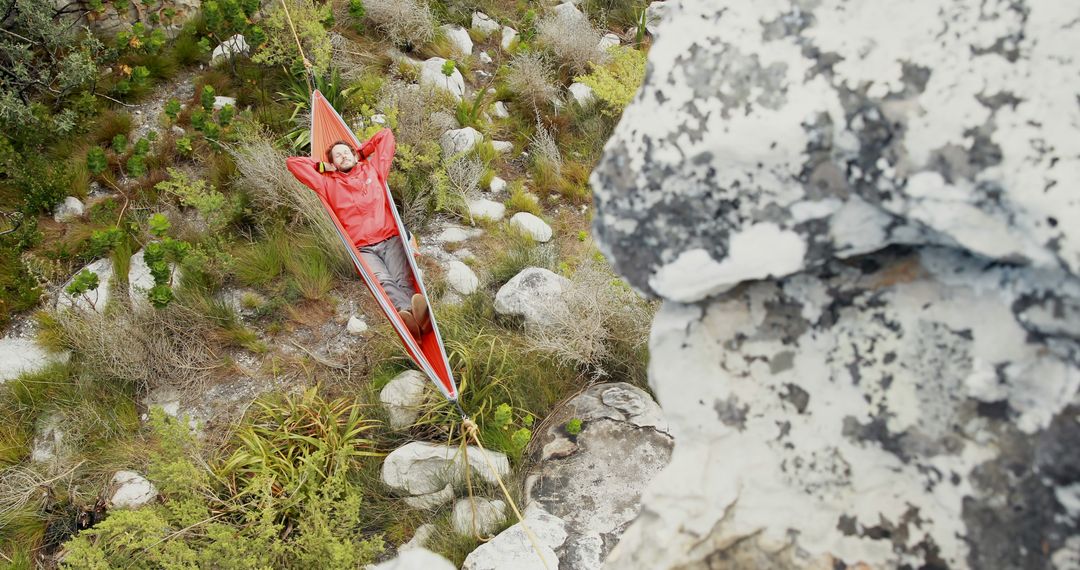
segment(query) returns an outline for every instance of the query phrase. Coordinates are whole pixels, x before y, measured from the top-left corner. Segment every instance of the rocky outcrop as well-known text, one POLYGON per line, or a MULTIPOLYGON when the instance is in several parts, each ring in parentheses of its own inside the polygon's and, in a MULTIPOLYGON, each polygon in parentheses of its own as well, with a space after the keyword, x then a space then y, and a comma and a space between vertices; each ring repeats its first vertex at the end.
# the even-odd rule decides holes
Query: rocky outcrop
POLYGON ((562 568, 581 570, 598 569, 631 521, 638 515, 643 489, 670 460, 673 440, 666 432, 667 424, 659 407, 645 391, 625 383, 597 384, 571 400, 545 421, 546 429, 537 435, 537 468, 530 474, 526 486, 529 501, 564 521, 567 538, 556 550, 562 568), (570 421, 580 426, 568 431, 570 421))
POLYGON ((626 111, 592 178, 597 204, 595 231, 602 249, 635 288, 665 300, 650 337, 650 381, 676 442, 671 464, 650 482, 640 514, 604 563, 611 569, 710 568, 1074 568, 1078 550, 1080 466, 1070 450, 1080 444, 1080 230, 1080 205, 1068 196, 1080 178, 1080 142, 1065 125, 1080 124, 1080 75, 1074 53, 1080 42, 1080 27, 1062 3, 920 0, 900 6, 838 0, 780 6, 757 3, 666 3, 643 90, 626 111))

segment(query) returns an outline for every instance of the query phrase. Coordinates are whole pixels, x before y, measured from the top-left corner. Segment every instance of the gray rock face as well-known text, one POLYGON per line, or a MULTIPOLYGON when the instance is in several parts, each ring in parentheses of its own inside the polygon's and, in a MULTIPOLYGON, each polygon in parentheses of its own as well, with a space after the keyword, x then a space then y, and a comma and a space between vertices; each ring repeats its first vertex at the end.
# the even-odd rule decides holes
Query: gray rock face
POLYGON ((31 339, 14 336, 0 338, 0 383, 13 379, 26 372, 36 371, 54 362, 65 361, 69 355, 54 355, 37 346, 31 339))
MULTIPOLYGON (((1080 231, 1080 204, 1067 196, 1080 177, 1080 141, 1061 126, 1080 124, 1078 62, 1080 27, 1060 25, 1077 17, 1058 2, 1034 1, 1006 4, 920 0, 895 8, 865 0, 827 0, 781 8, 758 3, 666 3, 644 88, 624 115, 592 179, 597 202, 595 235, 622 274, 638 289, 665 299, 650 336, 650 381, 677 444, 670 465, 650 481, 641 511, 604 563, 618 570, 684 568, 848 568, 1074 569, 1080 548, 1080 466, 1071 450, 1080 445, 1080 231)), ((573 449, 555 440, 545 453, 568 454, 573 449)))
POLYGON ((578 570, 599 569, 605 557, 617 543, 623 531, 639 512, 642 492, 647 484, 669 461, 673 444, 660 408, 647 393, 629 384, 616 383, 595 385, 574 398, 546 421, 547 429, 538 434, 538 467, 528 478, 526 486, 529 500, 565 522, 568 539, 556 550, 562 567, 578 570), (573 437, 566 430, 566 423, 575 418, 581 420, 582 430, 573 437))
POLYGON ((1024 265, 1080 270, 1080 237, 1066 230, 1080 224, 1080 202, 1069 199, 1080 178, 1080 141, 1065 124, 1080 124, 1078 63, 1068 52, 1080 43, 1080 28, 1057 25, 1076 17, 1064 4, 1046 1, 984 6, 978 1, 919 0, 912 6, 881 9, 865 0, 852 4, 834 0, 779 10, 763 4, 708 2, 668 6, 641 96, 627 110, 591 180, 601 212, 594 220, 598 239, 636 289, 689 303, 726 290, 745 280, 784 276, 836 257, 859 255, 893 244, 935 244, 1024 265), (661 247, 641 247, 641 242, 658 242, 661 247), (663 38, 667 27, 680 31, 663 38))

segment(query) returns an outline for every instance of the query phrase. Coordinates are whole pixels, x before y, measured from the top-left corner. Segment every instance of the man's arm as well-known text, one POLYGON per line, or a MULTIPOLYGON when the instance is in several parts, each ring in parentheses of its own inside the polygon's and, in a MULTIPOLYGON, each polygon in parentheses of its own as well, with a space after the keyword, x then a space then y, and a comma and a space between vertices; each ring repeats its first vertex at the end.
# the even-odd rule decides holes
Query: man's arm
POLYGON ((361 146, 360 151, 361 158, 368 160, 375 168, 381 179, 385 181, 388 175, 390 167, 395 151, 395 139, 390 129, 384 128, 375 134, 361 146))
POLYGON ((287 168, 299 181, 321 195, 324 191, 325 187, 325 178, 323 172, 326 171, 322 163, 307 157, 289 157, 286 161, 287 168))

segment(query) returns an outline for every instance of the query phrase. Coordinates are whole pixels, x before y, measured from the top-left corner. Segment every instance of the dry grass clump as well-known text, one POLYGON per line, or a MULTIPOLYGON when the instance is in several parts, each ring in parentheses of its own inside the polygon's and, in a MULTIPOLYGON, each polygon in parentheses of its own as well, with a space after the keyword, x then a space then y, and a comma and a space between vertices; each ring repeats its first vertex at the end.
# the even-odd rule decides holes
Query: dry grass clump
POLYGON ((199 388, 222 363, 213 342, 216 331, 210 322, 196 310, 175 301, 165 308, 111 306, 105 314, 79 309, 66 310, 54 315, 52 321, 57 329, 52 332, 64 347, 78 355, 83 369, 100 378, 112 378, 132 383, 143 389, 164 385, 187 389, 199 388))
POLYGON ((319 247, 331 257, 345 257, 346 253, 333 223, 326 214, 317 196, 294 177, 285 167, 286 155, 272 145, 269 139, 254 139, 239 147, 233 154, 239 176, 236 184, 247 191, 256 207, 267 212, 281 210, 288 212, 293 222, 303 223, 314 230, 319 247))
POLYGON ((508 67, 507 80, 508 86, 518 99, 538 109, 550 103, 557 95, 558 89, 554 82, 552 69, 547 60, 542 54, 535 52, 524 52, 514 56, 508 67))
POLYGON ((397 126, 394 132, 396 141, 400 144, 418 146, 425 142, 438 141, 440 136, 448 129, 457 127, 449 110, 454 104, 449 96, 433 89, 426 89, 417 85, 395 80, 385 82, 380 92, 378 108, 386 110, 397 109, 397 126))
POLYGON ((597 47, 602 36, 600 31, 592 25, 585 16, 560 12, 546 17, 537 22, 537 39, 539 44, 552 52, 562 65, 567 66, 573 74, 587 73, 589 62, 601 62, 606 54, 597 47))
MULTIPOLYGON (((614 375, 631 376, 630 371, 644 370, 644 355, 651 322, 656 305, 639 297, 601 261, 588 257, 570 277, 570 284, 561 297, 564 303, 554 303, 548 308, 549 325, 527 325, 525 332, 528 349, 550 354, 558 363, 583 369, 595 378, 614 375)), ((627 381, 644 380, 640 378, 627 377, 627 381)))
POLYGON ((449 162, 445 167, 449 182, 453 190, 464 198, 475 196, 479 191, 479 183, 485 172, 486 168, 484 162, 475 156, 463 156, 449 162))
POLYGON ((363 4, 367 18, 396 45, 408 47, 416 47, 426 44, 436 37, 436 20, 429 6, 425 3, 414 0, 365 0, 363 4))

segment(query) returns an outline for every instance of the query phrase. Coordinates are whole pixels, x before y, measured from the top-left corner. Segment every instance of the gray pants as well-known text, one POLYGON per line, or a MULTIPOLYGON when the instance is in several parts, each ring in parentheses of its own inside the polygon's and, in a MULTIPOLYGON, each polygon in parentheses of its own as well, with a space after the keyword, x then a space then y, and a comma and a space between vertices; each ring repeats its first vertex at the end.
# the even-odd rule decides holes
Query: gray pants
POLYGON ((408 253, 399 235, 386 240, 359 248, 361 256, 381 284, 394 306, 400 311, 411 310, 411 298, 417 292, 412 283, 410 269, 407 257, 408 253))

